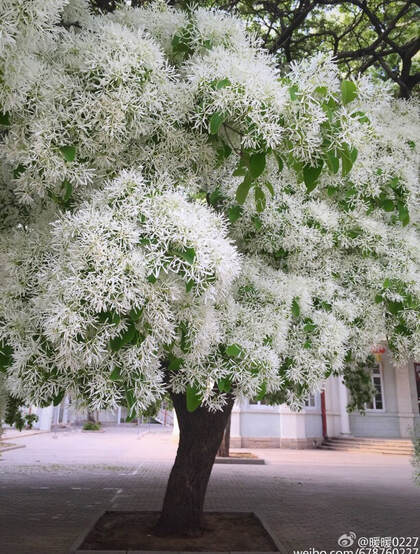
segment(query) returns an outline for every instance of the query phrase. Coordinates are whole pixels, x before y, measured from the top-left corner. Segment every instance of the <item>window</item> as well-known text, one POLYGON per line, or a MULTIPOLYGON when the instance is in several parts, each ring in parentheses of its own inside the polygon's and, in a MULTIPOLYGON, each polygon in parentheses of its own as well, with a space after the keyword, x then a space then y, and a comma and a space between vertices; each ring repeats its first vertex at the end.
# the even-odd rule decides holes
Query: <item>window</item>
POLYGON ((316 406, 316 401, 315 394, 310 393, 305 401, 305 408, 315 408, 316 406))
POLYGON ((420 411, 420 363, 414 363, 415 374, 416 380, 417 389, 418 403, 419 413, 420 411))
POLYGON ((370 402, 366 404, 366 409, 371 410, 384 410, 383 386, 382 371, 381 366, 379 365, 372 369, 371 374, 372 383, 375 390, 375 392, 370 402))
POLYGON ((263 400, 250 399, 249 401, 249 405, 256 406, 261 406, 270 405, 263 400))

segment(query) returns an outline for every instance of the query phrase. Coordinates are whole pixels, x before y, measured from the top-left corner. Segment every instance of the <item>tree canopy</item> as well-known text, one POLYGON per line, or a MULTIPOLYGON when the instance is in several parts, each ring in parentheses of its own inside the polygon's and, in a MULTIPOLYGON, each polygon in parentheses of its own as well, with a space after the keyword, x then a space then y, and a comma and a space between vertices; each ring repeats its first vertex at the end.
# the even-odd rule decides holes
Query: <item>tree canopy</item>
POLYGON ((248 23, 249 27, 261 37, 264 45, 271 53, 275 54, 279 64, 284 67, 292 61, 298 61, 317 52, 324 52, 334 56, 339 68, 344 76, 368 73, 380 80, 390 80, 394 82, 401 97, 407 98, 417 90, 420 82, 420 60, 419 56, 420 40, 418 36, 419 2, 402 0, 353 0, 349 1, 335 0, 294 0, 259 2, 236 0, 207 0, 199 5, 216 6, 241 15, 248 23))
POLYGON ((419 134, 416 102, 393 99, 390 89, 363 76, 340 81, 337 67, 323 51, 280 72, 275 57, 266 52, 240 19, 212 9, 177 10, 160 1, 143 8, 122 7, 110 14, 91 14, 85 1, 6 0, 2 3, 0 23, 1 189, 2 208, 0 311, 1 365, 12 393, 38 404, 58 403, 68 389, 92 409, 126 403, 133 417, 159 399, 166 390, 186 394, 187 407, 191 412, 201 405, 218 411, 231 396, 263 397, 297 407, 332 374, 343 374, 360 405, 364 365, 373 343, 386 337, 397 359, 418 354, 418 286, 414 272, 418 263, 413 221, 418 184, 416 170, 419 134))

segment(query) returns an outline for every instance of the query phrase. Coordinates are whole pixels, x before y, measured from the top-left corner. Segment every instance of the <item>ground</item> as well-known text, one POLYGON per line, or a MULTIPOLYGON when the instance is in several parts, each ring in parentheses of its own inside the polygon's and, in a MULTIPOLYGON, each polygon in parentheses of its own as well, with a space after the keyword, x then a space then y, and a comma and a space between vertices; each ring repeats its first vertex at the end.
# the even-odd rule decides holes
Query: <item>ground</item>
MULTIPOLYGON (((104 432, 83 432, 79 430, 12 437, 6 441, 27 447, 5 452, 0 461, 0 551, 5 554, 66 554, 73 543, 104 510, 159 510, 176 448, 168 427, 127 425, 105 428, 104 432)), ((409 457, 402 456, 352 453, 316 450, 265 449, 252 451, 266 459, 266 465, 216 465, 211 476, 206 505, 206 510, 259 511, 269 525, 284 553, 290 554, 299 549, 338 550, 337 538, 352 531, 359 537, 391 537, 414 536, 418 533, 418 510, 420 491, 413 483, 409 457)))

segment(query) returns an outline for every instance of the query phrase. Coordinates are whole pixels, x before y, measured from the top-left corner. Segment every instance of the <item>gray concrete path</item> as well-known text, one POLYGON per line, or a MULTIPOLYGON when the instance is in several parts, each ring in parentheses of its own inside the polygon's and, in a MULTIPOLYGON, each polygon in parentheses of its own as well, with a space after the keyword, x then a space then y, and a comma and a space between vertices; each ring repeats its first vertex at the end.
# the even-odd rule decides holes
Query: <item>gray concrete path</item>
MULTIPOLYGON (((78 430, 21 437, 13 442, 24 441, 26 448, 5 452, 0 462, 0 554, 66 554, 76 538, 104 510, 159 510, 176 449, 176 445, 168 431, 161 427, 142 427, 139 432, 134 425, 105 429, 104 433, 82 433, 78 430)), ((275 449, 259 450, 251 450, 266 459, 266 466, 219 465, 214 467, 208 490, 206 510, 259 511, 273 530, 285 553, 303 549, 338 550, 337 538, 352 531, 359 537, 399 537, 419 534, 420 490, 413 484, 411 467, 408 457, 313 450, 300 451, 275 449)))

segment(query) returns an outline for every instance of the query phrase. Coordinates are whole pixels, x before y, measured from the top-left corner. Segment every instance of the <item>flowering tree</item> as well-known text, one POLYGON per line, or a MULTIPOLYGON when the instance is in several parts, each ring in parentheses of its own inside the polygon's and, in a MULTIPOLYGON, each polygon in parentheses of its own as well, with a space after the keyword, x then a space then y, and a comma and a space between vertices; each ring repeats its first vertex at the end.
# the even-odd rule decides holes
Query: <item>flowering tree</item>
POLYGON ((58 404, 68 390, 91 410, 125 404, 133 418, 169 392, 180 424, 180 443, 157 533, 200 533, 204 497, 214 457, 235 397, 264 397, 299 408, 309 392, 320 388, 330 374, 342 374, 352 391, 355 407, 365 401, 362 370, 373 342, 386 337, 397 358, 414 355, 417 301, 415 236, 410 220, 416 189, 416 107, 413 101, 395 101, 383 86, 379 89, 365 78, 340 83, 334 63, 322 54, 292 66, 288 74, 280 75, 273 62, 239 20, 215 10, 178 11, 159 1, 146 8, 122 8, 109 15, 91 15, 84 0, 3 0, 0 19, 2 275, 0 301, 1 366, 12 394, 39 405, 58 404))

